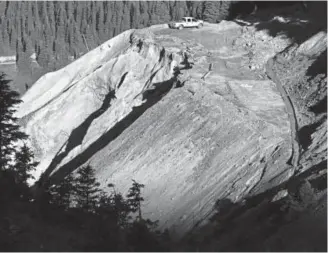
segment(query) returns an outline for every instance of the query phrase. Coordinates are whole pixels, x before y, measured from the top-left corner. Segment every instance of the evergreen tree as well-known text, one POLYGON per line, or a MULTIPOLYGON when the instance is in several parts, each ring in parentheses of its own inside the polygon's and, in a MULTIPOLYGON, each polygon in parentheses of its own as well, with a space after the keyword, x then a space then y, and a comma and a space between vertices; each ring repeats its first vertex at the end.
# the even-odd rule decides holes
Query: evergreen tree
POLYGON ((223 1, 221 2, 220 11, 217 19, 219 23, 220 21, 228 19, 228 18, 230 14, 230 10, 232 3, 233 2, 227 1, 223 1))
POLYGON ((133 183, 127 195, 127 202, 129 206, 130 211, 134 213, 138 211, 138 216, 136 220, 135 220, 130 224, 126 239, 127 239, 128 244, 132 247, 131 251, 159 251, 163 250, 162 246, 160 241, 164 239, 161 237, 161 233, 155 230, 158 225, 158 221, 152 221, 148 219, 143 219, 141 211, 141 202, 145 200, 141 195, 141 189, 144 188, 144 185, 136 182, 136 181, 132 179, 133 183))
POLYGON ((229 14, 229 10, 231 3, 228 1, 205 1, 204 3, 204 7, 203 16, 204 20, 210 22, 217 23, 227 18, 229 14))
POLYGON ((96 243, 92 250, 97 251, 118 251, 118 245, 120 244, 120 240, 121 236, 120 231, 121 230, 117 219, 118 217, 115 212, 115 207, 113 204, 113 195, 109 195, 102 191, 100 194, 98 205, 96 210, 97 220, 98 223, 95 225, 97 229, 96 233, 94 234, 96 243), (111 243, 107 242, 111 241, 111 243))
POLYGON ((34 155, 33 153, 28 146, 24 143, 25 144, 21 147, 19 151, 15 153, 15 161, 14 170, 15 170, 17 174, 16 179, 17 183, 28 185, 27 184, 28 179, 34 179, 34 178, 30 173, 35 170, 35 169, 38 164, 38 162, 33 161, 34 159, 34 155))
POLYGON ((128 195, 127 193, 128 204, 130 208, 131 211, 135 213, 136 212, 138 212, 138 216, 139 220, 142 220, 141 206, 141 202, 145 200, 144 199, 141 195, 141 189, 145 187, 143 186, 145 185, 137 183, 135 180, 131 180, 133 181, 132 187, 129 190, 128 195))
POLYGON ((101 192, 98 204, 98 213, 100 213, 106 216, 110 217, 111 222, 114 222, 117 226, 122 228, 127 227, 130 218, 129 214, 131 210, 127 202, 124 198, 121 193, 116 192, 114 184, 110 184, 106 185, 110 188, 113 188, 113 193, 109 195, 108 196, 105 192, 101 192))
POLYGON ((72 198, 74 194, 75 190, 74 178, 73 178, 72 174, 68 174, 60 183, 60 184, 52 186, 49 190, 52 197, 51 199, 51 203, 54 204, 59 207, 67 210, 70 206, 72 198))
POLYGON ((49 178, 46 175, 44 171, 40 176, 38 181, 35 184, 36 187, 34 195, 35 201, 37 205, 40 214, 42 215, 46 213, 51 207, 51 205, 49 205, 53 203, 53 197, 51 193, 51 188, 53 187, 51 183, 49 178))
POLYGON ((99 199, 99 195, 100 191, 99 186, 100 184, 97 182, 95 177, 93 168, 89 165, 80 168, 77 172, 77 176, 75 180, 76 185, 75 186, 75 194, 77 205, 77 207, 82 208, 87 212, 91 212, 95 210, 97 203, 99 199))
POLYGON ((159 233, 154 232, 153 230, 149 228, 148 223, 154 223, 149 220, 142 220, 140 221, 135 221, 132 223, 130 228, 127 234, 127 240, 128 244, 131 248, 131 251, 139 252, 144 251, 151 251, 156 252, 163 251, 162 245, 160 243, 161 238, 161 234, 159 233))
POLYGON ((15 172, 11 170, 0 170, 0 192, 1 190, 0 199, 0 207, 1 205, 0 212, 1 212, 2 207, 3 207, 12 201, 14 201, 20 198, 21 194, 22 194, 21 187, 15 187, 17 186, 15 181, 16 177, 15 172))
POLYGON ((19 140, 26 139, 27 135, 19 130, 19 126, 16 124, 17 120, 13 115, 16 110, 14 106, 20 103, 19 94, 16 92, 11 90, 8 84, 10 81, 5 79, 5 75, 0 73, 0 170, 8 169, 10 166, 11 157, 15 152, 15 148, 14 143, 19 140))

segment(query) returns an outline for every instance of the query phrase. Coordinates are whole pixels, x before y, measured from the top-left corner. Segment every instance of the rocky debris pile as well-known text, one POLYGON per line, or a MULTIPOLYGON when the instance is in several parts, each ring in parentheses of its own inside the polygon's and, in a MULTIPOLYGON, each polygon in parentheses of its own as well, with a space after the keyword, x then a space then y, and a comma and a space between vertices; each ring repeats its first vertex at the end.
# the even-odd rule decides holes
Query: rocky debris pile
POLYGON ((205 22, 204 23, 204 27, 201 29, 214 29, 218 32, 221 32, 229 30, 239 29, 240 27, 240 25, 235 22, 231 21, 223 20, 218 24, 216 24, 205 22))
POLYGON ((232 45, 234 50, 243 50, 247 52, 245 54, 248 58, 248 68, 254 71, 264 72, 264 66, 266 62, 276 54, 281 51, 285 48, 291 43, 289 39, 283 36, 279 36, 273 37, 269 35, 267 31, 263 30, 259 31, 253 26, 249 26, 245 25, 247 26, 243 26, 241 36, 234 40, 232 45))
POLYGON ((327 107, 327 33, 322 31, 311 37, 300 45, 295 44, 275 56, 273 69, 279 77, 295 108, 299 140, 302 150, 302 154, 299 171, 304 171, 312 168, 314 165, 319 164, 327 159, 327 107))

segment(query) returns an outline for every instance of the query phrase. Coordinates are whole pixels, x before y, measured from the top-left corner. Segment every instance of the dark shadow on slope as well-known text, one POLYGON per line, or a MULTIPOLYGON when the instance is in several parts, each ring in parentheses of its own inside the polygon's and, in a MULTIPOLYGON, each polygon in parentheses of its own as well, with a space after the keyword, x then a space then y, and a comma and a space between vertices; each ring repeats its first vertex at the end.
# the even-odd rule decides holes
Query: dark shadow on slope
POLYGON ((125 72, 122 76, 118 85, 116 89, 117 90, 120 88, 124 81, 128 73, 129 72, 125 72))
MULTIPOLYGON (((112 99, 116 98, 115 94, 115 90, 111 90, 105 97, 101 106, 101 107, 91 114, 77 127, 72 131, 67 141, 63 146, 66 146, 64 151, 60 152, 61 148, 58 153, 57 153, 48 167, 44 173, 44 177, 47 178, 66 156, 72 150, 76 147, 82 144, 82 142, 89 128, 93 121, 99 117, 110 107, 110 103, 112 99)), ((121 77, 118 87, 124 82, 127 72, 121 77)))
POLYGON ((229 10, 229 14, 227 18, 227 20, 232 20, 238 17, 243 16, 249 15, 254 11, 255 7, 255 3, 250 1, 240 1, 236 2, 233 2, 229 10))
POLYGON ((325 252, 327 249, 327 240, 326 217, 322 216, 318 219, 311 217, 311 211, 322 205, 326 208, 317 192, 327 189, 326 174, 309 179, 309 176, 318 175, 318 171, 327 170, 327 161, 323 161, 309 169, 309 170, 269 190, 254 196, 247 198, 244 202, 234 203, 229 199, 221 199, 216 202, 214 209, 216 213, 211 217, 209 221, 211 225, 207 230, 206 227, 198 227, 185 237, 182 244, 189 247, 184 251, 220 251, 247 251, 251 252, 256 251, 321 251, 325 252), (288 189, 288 196, 272 203, 272 198, 282 189, 288 189), (284 228, 292 229, 293 233, 291 241, 285 237, 284 228), (307 229, 314 229, 314 235, 307 237, 307 229), (307 241, 299 246, 296 242, 300 239, 307 241), (311 224, 313 220, 316 224, 311 224))
POLYGON ((327 49, 321 53, 311 65, 308 69, 306 73, 306 75, 312 78, 319 74, 323 74, 327 75, 327 49))
POLYGON ((159 63, 160 62, 161 62, 165 55, 165 48, 162 48, 160 51, 159 63))
POLYGON ((112 99, 116 98, 115 94, 115 90, 111 90, 106 96, 101 107, 96 111, 89 116, 80 126, 76 128, 72 131, 67 143, 67 145, 65 151, 69 151, 73 149, 77 146, 82 144, 83 139, 87 132, 87 131, 91 124, 94 120, 95 119, 99 117, 110 107, 110 103, 112 99))
POLYGON ((327 189, 327 174, 325 174, 320 177, 315 178, 308 181, 314 186, 315 190, 316 189, 320 191, 322 191, 326 189, 327 189))
MULTIPOLYGON (((261 30, 266 30, 270 36, 274 37, 282 35, 286 36, 294 42, 300 44, 322 30, 323 29, 319 27, 310 23, 283 23, 277 20, 273 20, 271 21, 265 21, 258 23, 260 24, 255 25, 255 28, 260 31, 261 30)), ((246 24, 235 20, 236 23, 242 26, 246 26, 246 24)), ((247 20, 247 22, 251 23, 251 24, 256 22, 251 22, 247 20)), ((255 21, 258 22, 258 20, 255 21)))
MULTIPOLYGON (((279 191, 283 189, 287 189, 291 193, 296 192, 302 183, 314 175, 317 175, 319 171, 327 170, 327 160, 324 160, 305 171, 293 177, 287 181, 280 184, 270 189, 252 196, 245 198, 245 201, 242 203, 233 203, 228 199, 220 199, 215 202, 214 209, 218 212, 209 219, 214 220, 219 216, 225 215, 230 219, 235 218, 246 211, 257 206, 265 200, 271 200, 279 191)), ((316 189, 321 189, 324 187, 321 185, 312 185, 316 189)), ((326 175, 321 175, 324 177, 326 175)))
POLYGON ((277 20, 272 20, 274 21, 259 23, 259 24, 255 26, 257 30, 267 30, 270 36, 275 37, 279 35, 284 35, 291 39, 295 42, 299 44, 303 42, 311 37, 315 34, 320 31, 320 28, 315 26, 310 23, 284 23, 280 22, 277 20))
POLYGON ((119 136, 123 132, 129 127, 146 111, 157 103, 170 91, 174 84, 178 83, 177 77, 178 73, 174 73, 176 74, 170 79, 161 83, 152 84, 155 88, 151 90, 148 90, 143 93, 143 100, 147 101, 143 104, 133 108, 131 112, 109 130, 101 136, 94 142, 85 150, 80 154, 64 165, 57 170, 50 178, 53 183, 55 183, 82 165, 89 160, 92 156, 105 147, 119 136))
POLYGON ((310 107, 310 111, 311 111, 317 115, 323 113, 327 113, 327 96, 326 96, 316 104, 310 107))
POLYGON ((246 17, 250 15, 255 15, 259 12, 266 10, 274 11, 278 8, 285 8, 290 6, 299 5, 300 5, 300 2, 290 1, 233 1, 231 7, 230 5, 228 20, 232 20, 238 17, 246 17))
MULTIPOLYGON (((244 3, 236 3, 235 9, 237 9, 236 13, 240 10, 243 14, 243 6, 247 5, 245 9, 247 13, 241 18, 253 25, 258 22, 254 27, 258 30, 264 30, 268 31, 269 35, 273 37, 280 35, 284 35, 293 41, 299 44, 305 41, 318 32, 327 30, 327 26, 326 22, 327 16, 327 4, 323 2, 321 3, 318 2, 308 3, 312 7, 306 7, 305 3, 301 2, 265 2, 256 2, 258 9, 254 15, 247 15, 254 3, 250 4, 246 2, 244 3), (286 20, 281 22, 277 19, 272 19, 275 17, 279 17, 286 20), (316 13, 320 10, 320 19, 316 13), (306 20, 310 22, 304 22, 301 20, 306 20)), ((234 21, 242 26, 246 25, 245 23, 234 20, 234 21)), ((236 18, 236 14, 235 16, 230 19, 236 18)))
POLYGON ((59 153, 55 156, 45 172, 45 177, 48 177, 62 160, 66 157, 67 154, 76 147, 82 144, 82 142, 89 128, 93 121, 99 117, 108 109, 110 105, 110 101, 114 98, 115 98, 115 90, 111 90, 106 96, 101 107, 86 118, 85 121, 73 130, 72 131, 67 141, 64 145, 66 144, 65 150, 59 153))
POLYGON ((299 142, 303 149, 303 150, 307 150, 310 145, 311 145, 312 141, 311 136, 316 130, 326 119, 326 117, 324 117, 319 121, 310 125, 303 126, 298 132, 298 138, 299 142))
POLYGON ((313 166, 312 167, 305 171, 299 174, 298 174, 287 181, 282 183, 281 184, 266 191, 253 196, 247 199, 247 203, 251 206, 255 206, 260 203, 263 199, 268 198, 272 198, 279 190, 283 189, 287 189, 292 192, 297 188, 300 183, 301 182, 305 180, 311 176, 316 174, 320 171, 327 169, 327 160, 325 160, 313 166))
POLYGON ((179 69, 180 70, 185 70, 190 69, 193 67, 191 66, 195 64, 194 63, 190 63, 189 60, 188 56, 186 53, 183 58, 183 60, 180 64, 184 65, 185 66, 179 69))

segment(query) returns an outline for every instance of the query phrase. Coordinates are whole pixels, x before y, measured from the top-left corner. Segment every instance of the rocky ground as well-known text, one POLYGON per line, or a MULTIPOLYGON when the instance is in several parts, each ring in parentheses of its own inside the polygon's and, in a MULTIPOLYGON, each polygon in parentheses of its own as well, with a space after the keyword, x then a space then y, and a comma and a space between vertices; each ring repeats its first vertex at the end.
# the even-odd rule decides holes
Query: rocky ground
MULTIPOLYGON (((207 24, 201 29, 170 30, 164 25, 136 31, 130 30, 105 43, 61 70, 45 75, 26 93, 17 115, 32 141, 32 146, 41 162, 38 168, 38 174, 44 171, 56 181, 82 164, 89 163, 96 169, 98 179, 103 185, 114 183, 123 194, 133 179, 146 185, 144 196, 146 200, 143 210, 146 216, 154 220, 159 219, 161 227, 170 227, 173 232, 181 235, 215 213, 218 198, 238 205, 245 197, 257 198, 249 204, 255 208, 249 211, 250 216, 263 211, 262 206, 263 199, 258 200, 258 194, 265 194, 268 202, 278 193, 285 197, 284 185, 292 177, 305 179, 302 173, 309 173, 313 179, 322 178, 326 173, 325 163, 326 159, 326 111, 318 108, 324 99, 326 84, 326 75, 318 75, 318 70, 314 70, 314 77, 306 74, 308 70, 320 57, 326 44, 326 35, 316 35, 303 44, 297 43, 283 33, 274 35, 248 20, 241 20, 234 22, 223 21, 219 24, 207 24), (305 127, 310 127, 305 148, 299 133, 305 127), (299 85, 300 69, 304 75, 302 79, 310 88, 304 89, 305 85, 299 85), (285 73, 299 73, 290 76, 285 73), (300 96, 307 97, 301 101, 300 96)), ((211 249, 232 249, 229 245, 220 247, 211 242, 211 249)), ((284 18, 271 21, 285 23, 284 18)), ((246 214, 240 218, 246 222, 248 218, 246 214)), ((319 189, 319 196, 325 190, 319 189)), ((240 237, 244 230, 238 230, 240 237)), ((265 231, 260 227, 258 233, 265 231)))
MULTIPOLYGON (((306 25, 300 25, 304 30, 298 30, 300 34, 294 33, 290 38, 290 44, 268 61, 263 61, 265 64, 264 68, 255 68, 266 72, 267 76, 275 83, 285 103, 290 120, 292 155, 289 163, 293 168, 293 176, 285 182, 236 205, 225 199, 217 202, 217 213, 209 224, 194 230, 194 234, 186 237, 187 243, 201 251, 327 251, 327 140, 326 121, 327 57, 326 52, 327 34, 317 29, 309 29, 317 26, 311 22, 306 25)), ((269 22, 266 26, 269 32, 278 28, 276 21, 280 20, 292 26, 297 20, 275 17, 272 22, 271 31, 269 22)), ((252 38, 250 44, 257 45, 256 37, 248 34, 246 38, 252 38)), ((281 34, 286 37, 289 33, 282 29, 281 34)), ((251 24, 247 22, 240 22, 240 24, 251 24)), ((259 50, 254 45, 254 51, 259 50)))
MULTIPOLYGON (((243 49, 237 50, 227 59, 221 58, 220 52, 213 51, 218 45, 209 46, 210 39, 198 42, 185 37, 202 38, 197 33, 214 37, 229 38, 229 34, 234 34, 242 28, 237 25, 223 23, 219 25, 206 25, 203 30, 173 31, 165 28, 126 32, 116 41, 125 41, 119 48, 115 41, 110 41, 80 60, 57 73, 51 73, 39 80, 23 98, 24 103, 18 113, 27 123, 26 128, 40 159, 39 173, 46 168, 49 174, 55 171, 59 175, 89 160, 96 169, 100 180, 104 185, 110 182, 115 183, 123 193, 131 178, 146 184, 145 197, 148 203, 143 207, 151 219, 159 219, 162 226, 170 226, 174 224, 182 231, 192 227, 199 217, 211 211, 217 197, 227 197, 237 201, 251 191, 264 188, 274 176, 277 182, 288 179, 289 168, 284 166, 290 155, 290 125, 283 101, 273 81, 260 79, 247 65, 240 66, 241 76, 236 75, 236 66, 228 63, 248 60, 243 49), (105 93, 115 89, 115 97, 110 98, 105 93), (86 101, 90 102, 89 113, 84 110, 86 101), (89 60, 89 68, 85 69, 84 60, 89 60), (138 64, 133 66, 129 63, 132 59, 138 64), (98 53, 103 57, 99 63, 98 53), (228 66, 222 69, 220 64, 228 66), (127 40, 132 37, 132 44, 127 40), (180 69, 176 74, 173 69, 180 69), (158 202, 159 196, 164 201, 158 202), (59 74, 62 80, 56 79, 59 74), (103 94, 100 88, 103 84, 103 94)), ((220 44, 229 49, 230 43, 228 39, 220 44)))

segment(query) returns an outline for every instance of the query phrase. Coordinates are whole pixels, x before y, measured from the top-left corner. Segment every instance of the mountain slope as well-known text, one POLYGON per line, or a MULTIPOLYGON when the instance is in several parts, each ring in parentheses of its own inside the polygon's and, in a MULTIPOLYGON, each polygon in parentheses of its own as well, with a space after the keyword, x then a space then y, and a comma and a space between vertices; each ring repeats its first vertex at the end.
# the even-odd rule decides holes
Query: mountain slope
MULTIPOLYGON (((243 28, 233 22, 223 22, 218 25, 207 24, 202 30, 172 31, 163 26, 140 30, 129 30, 106 42, 63 69, 48 74, 41 78, 22 98, 24 102, 16 113, 29 136, 36 155, 41 162, 38 168, 37 177, 43 170, 55 182, 84 163, 90 163, 96 170, 98 179, 103 186, 113 182, 121 192, 126 192, 132 178, 146 185, 144 196, 147 201, 143 207, 145 217, 160 221, 161 227, 174 227, 177 233, 184 232, 205 216, 210 214, 217 198, 226 198, 237 201, 249 194, 260 192, 290 178, 294 169, 287 164, 292 154, 290 125, 284 102, 274 83, 263 78, 264 64, 256 71, 251 71, 247 64, 249 60, 247 51, 242 47, 233 48, 231 41, 235 40, 235 45, 243 41, 243 28), (223 40, 210 40, 220 35, 223 40)), ((288 41, 281 38, 270 38, 274 42, 264 57, 268 59, 277 53, 278 48, 288 46, 288 41)))

